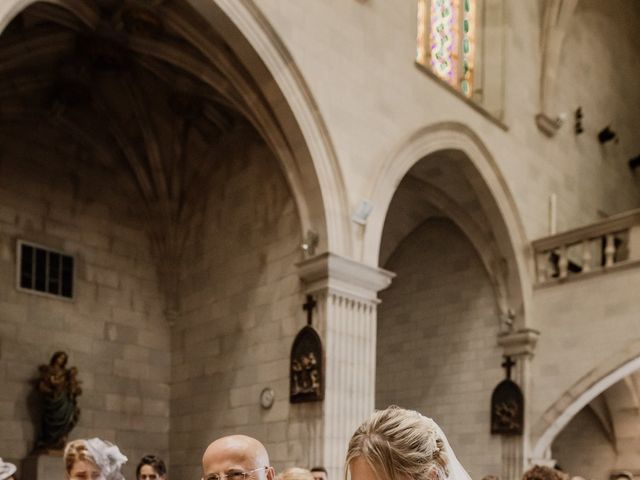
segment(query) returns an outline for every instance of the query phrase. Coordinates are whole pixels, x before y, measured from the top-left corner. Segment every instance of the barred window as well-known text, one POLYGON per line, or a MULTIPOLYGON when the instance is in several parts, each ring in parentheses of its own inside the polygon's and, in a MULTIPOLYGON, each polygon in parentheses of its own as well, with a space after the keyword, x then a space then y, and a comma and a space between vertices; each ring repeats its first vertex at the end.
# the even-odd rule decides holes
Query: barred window
POLYGON ((19 240, 18 245, 18 270, 19 274, 18 283, 19 289, 68 298, 73 298, 73 292, 74 260, 72 256, 19 240))

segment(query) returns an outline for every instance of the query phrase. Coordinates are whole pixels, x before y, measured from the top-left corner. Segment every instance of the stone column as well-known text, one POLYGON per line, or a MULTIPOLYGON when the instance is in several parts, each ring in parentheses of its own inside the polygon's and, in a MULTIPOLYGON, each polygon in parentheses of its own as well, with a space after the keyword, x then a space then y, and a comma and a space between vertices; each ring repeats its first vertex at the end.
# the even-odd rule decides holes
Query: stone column
POLYGON ((299 263, 299 274, 304 286, 304 293, 313 295, 317 303, 317 310, 314 315, 314 325, 321 335, 325 351, 325 396, 322 413, 322 427, 313 443, 315 452, 310 456, 328 470, 329 478, 334 479, 342 478, 344 470, 344 460, 349 439, 356 428, 374 409, 376 348, 376 330, 377 292, 387 287, 395 275, 390 272, 369 266, 329 253, 325 253, 299 263))
POLYGON ((530 372, 530 364, 539 335, 538 331, 530 329, 523 329, 517 331, 500 334, 498 338, 498 344, 503 347, 503 354, 512 358, 516 364, 512 372, 512 380, 519 385, 523 393, 525 405, 523 436, 502 436, 502 470, 501 479, 506 480, 520 480, 528 463, 530 420, 529 410, 530 372))

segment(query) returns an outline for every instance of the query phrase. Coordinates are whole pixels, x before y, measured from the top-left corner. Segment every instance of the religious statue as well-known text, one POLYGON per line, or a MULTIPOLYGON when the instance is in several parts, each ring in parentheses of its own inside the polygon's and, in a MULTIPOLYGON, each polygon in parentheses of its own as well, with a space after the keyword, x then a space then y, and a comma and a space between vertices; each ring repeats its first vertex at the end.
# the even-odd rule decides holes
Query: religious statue
POLYGON ((66 368, 68 357, 62 350, 54 353, 48 365, 39 366, 40 376, 38 388, 42 401, 42 420, 41 429, 36 446, 38 450, 55 450, 64 448, 68 435, 78 422, 80 410, 77 404, 77 398, 82 392, 75 367, 66 368))
POLYGON ((316 396, 320 396, 320 389, 319 374, 317 362, 314 352, 310 352, 306 355, 301 355, 297 358, 293 359, 291 368, 293 376, 293 382, 291 394, 293 396, 310 393, 316 396))

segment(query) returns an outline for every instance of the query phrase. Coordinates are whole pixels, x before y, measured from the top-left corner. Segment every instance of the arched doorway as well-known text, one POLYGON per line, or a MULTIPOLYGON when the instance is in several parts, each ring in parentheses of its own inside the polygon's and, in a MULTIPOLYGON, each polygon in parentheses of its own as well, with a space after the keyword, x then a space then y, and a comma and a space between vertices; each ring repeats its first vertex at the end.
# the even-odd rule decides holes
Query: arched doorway
POLYGON ((618 471, 626 471, 636 474, 640 471, 640 462, 638 458, 637 449, 640 442, 640 408, 639 399, 640 371, 636 370, 602 392, 581 409, 557 435, 551 446, 551 456, 563 470, 582 477, 607 480, 618 471))
MULTIPOLYGON (((485 226, 493 232, 493 250, 500 265, 486 266, 493 271, 502 271, 494 278, 502 283, 498 300, 502 315, 513 317, 514 328, 525 328, 529 319, 527 313, 530 309, 532 288, 525 256, 526 242, 523 228, 513 199, 491 155, 476 134, 461 124, 443 123, 429 126, 413 133, 391 154, 372 180, 370 191, 371 202, 374 206, 364 237, 362 255, 364 263, 376 263, 382 256, 383 233, 388 217, 388 209, 400 183, 419 160, 439 151, 449 152, 442 158, 454 160, 460 176, 464 177, 487 221, 485 226)), ((440 199, 434 201, 451 204, 447 199, 439 195, 440 199)), ((452 203, 453 210, 465 212, 452 203)), ((467 234, 472 238, 476 235, 469 230, 467 234)), ((437 190, 432 190, 431 196, 438 195, 437 190)), ((463 222, 469 226, 473 223, 463 222)), ((483 248, 480 253, 486 254, 483 248)))
POLYGON ((638 470, 637 455, 633 453, 637 449, 638 395, 637 384, 640 365, 637 342, 627 345, 565 391, 544 414, 532 431, 535 442, 532 452, 532 462, 542 461, 557 462, 565 469, 573 468, 575 474, 606 478, 616 470, 638 470))
MULTIPOLYGON (((501 366, 503 351, 498 342, 498 336, 526 326, 525 307, 528 281, 517 254, 519 241, 509 225, 516 217, 490 158, 476 137, 461 126, 439 125, 416 133, 387 167, 376 190, 377 204, 387 205, 382 198, 396 185, 385 213, 379 251, 380 266, 397 274, 391 287, 381 293, 381 304, 378 311, 378 345, 376 387, 376 406, 380 408, 393 403, 416 409, 441 422, 458 456, 474 478, 489 474, 500 474, 513 467, 502 438, 490 434, 490 402, 492 390, 504 376, 501 366)), ((370 226, 378 226, 379 218, 371 221, 370 226)), ((525 378, 516 379, 524 387, 525 378)))

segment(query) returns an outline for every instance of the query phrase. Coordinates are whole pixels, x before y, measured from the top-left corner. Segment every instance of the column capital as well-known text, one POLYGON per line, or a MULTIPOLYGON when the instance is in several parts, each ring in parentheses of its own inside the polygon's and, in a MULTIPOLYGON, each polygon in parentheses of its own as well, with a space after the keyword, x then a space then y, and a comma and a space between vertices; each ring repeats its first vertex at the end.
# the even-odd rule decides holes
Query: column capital
POLYGON ((374 303, 378 303, 377 292, 388 287, 395 276, 392 272, 379 268, 370 266, 329 252, 321 254, 300 262, 296 265, 306 293, 311 293, 325 290, 374 303))
POLYGON ((503 333, 498 335, 498 344, 504 348, 504 355, 511 356, 533 355, 540 332, 533 329, 526 328, 516 331, 503 333))

